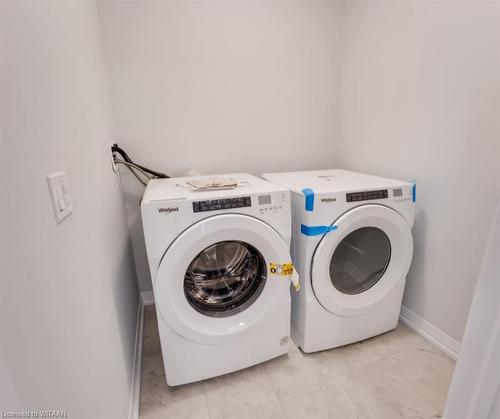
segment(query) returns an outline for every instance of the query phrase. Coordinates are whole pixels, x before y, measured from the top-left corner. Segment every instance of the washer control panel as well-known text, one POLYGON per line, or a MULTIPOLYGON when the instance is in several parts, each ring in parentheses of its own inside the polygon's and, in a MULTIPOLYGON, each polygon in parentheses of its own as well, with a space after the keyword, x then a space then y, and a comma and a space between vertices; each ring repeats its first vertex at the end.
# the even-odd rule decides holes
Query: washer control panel
POLYGON ((222 210, 238 208, 247 207, 251 206, 251 196, 245 196, 243 197, 229 198, 212 200, 196 201, 192 203, 193 207, 193 212, 197 213, 202 212, 222 210))
POLYGON ((286 201, 286 193, 272 193, 274 194, 259 195, 257 201, 258 205, 259 213, 263 215, 267 213, 282 211, 283 205, 286 201))

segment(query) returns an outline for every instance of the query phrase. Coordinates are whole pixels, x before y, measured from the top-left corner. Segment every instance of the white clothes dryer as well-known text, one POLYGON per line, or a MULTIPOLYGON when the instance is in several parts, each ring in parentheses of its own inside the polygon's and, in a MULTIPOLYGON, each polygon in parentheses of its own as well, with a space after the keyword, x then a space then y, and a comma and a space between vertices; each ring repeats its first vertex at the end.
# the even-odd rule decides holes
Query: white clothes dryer
POLYGON ((389 331, 397 326, 407 274, 412 259, 413 245, 411 230, 414 220, 416 192, 414 184, 342 170, 322 170, 314 171, 264 174, 264 178, 291 190, 292 214, 292 258, 301 278, 302 290, 292 296, 292 340, 306 352, 312 352, 340 346, 355 342, 389 331))
POLYGON ((290 324, 290 279, 296 280, 296 274, 291 267, 289 248, 291 233, 290 200, 288 189, 246 174, 223 175, 237 186, 229 189, 197 189, 193 185, 210 182, 214 176, 152 180, 148 183, 141 205, 145 241, 153 285, 161 344, 167 383, 173 386, 213 377, 247 367, 284 354, 288 351, 290 324))

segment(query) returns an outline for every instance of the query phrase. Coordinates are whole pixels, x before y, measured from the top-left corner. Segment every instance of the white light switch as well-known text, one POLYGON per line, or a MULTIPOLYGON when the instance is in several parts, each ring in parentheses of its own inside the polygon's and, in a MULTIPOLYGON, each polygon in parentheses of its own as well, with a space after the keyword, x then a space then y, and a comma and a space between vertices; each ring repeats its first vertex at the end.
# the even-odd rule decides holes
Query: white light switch
POLYGON ((73 212, 73 207, 67 177, 65 172, 58 172, 46 176, 52 201, 56 222, 60 223, 73 212))

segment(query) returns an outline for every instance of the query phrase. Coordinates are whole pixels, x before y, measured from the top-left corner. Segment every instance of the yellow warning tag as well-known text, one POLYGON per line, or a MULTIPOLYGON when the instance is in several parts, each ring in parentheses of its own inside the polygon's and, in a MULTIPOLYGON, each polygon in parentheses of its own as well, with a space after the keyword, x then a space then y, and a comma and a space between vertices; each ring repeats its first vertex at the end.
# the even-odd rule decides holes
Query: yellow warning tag
POLYGON ((293 273, 294 267, 292 263, 278 264, 274 263, 270 263, 270 272, 273 274, 283 276, 291 276, 293 273))

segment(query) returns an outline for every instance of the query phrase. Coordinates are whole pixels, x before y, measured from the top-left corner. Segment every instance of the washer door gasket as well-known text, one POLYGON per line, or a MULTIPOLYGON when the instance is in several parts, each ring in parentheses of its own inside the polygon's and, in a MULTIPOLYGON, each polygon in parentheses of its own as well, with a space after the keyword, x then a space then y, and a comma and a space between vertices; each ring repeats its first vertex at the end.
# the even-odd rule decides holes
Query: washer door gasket
POLYGON ((267 277, 267 271, 264 258, 256 248, 245 242, 232 240, 218 242, 211 245, 202 250, 191 262, 186 271, 184 279, 184 293, 190 305, 199 312, 205 315, 213 317, 227 317, 243 311, 255 301, 262 291, 267 277))

